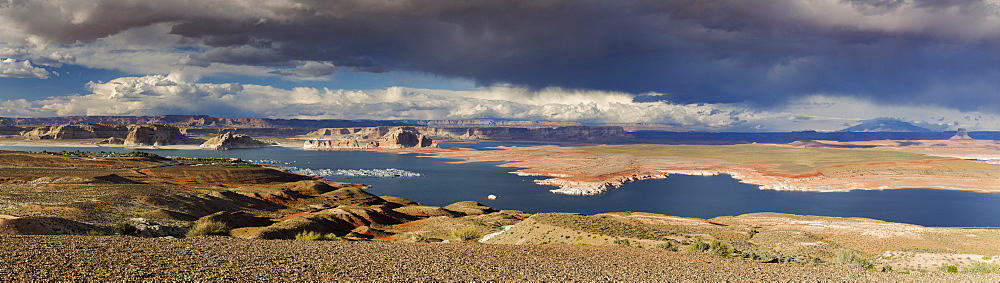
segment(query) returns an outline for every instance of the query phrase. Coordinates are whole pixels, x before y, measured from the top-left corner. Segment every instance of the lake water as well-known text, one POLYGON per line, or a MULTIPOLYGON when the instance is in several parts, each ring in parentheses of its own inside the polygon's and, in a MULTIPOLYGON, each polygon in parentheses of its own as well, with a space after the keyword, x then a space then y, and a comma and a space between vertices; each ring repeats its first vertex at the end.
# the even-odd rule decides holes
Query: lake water
MULTIPOLYGON (((441 206, 460 201, 473 200, 500 209, 520 210, 531 213, 544 212, 574 212, 588 214, 625 211, 648 212, 687 217, 708 218, 757 212, 778 212, 795 214, 869 218, 928 226, 1000 227, 1000 195, 957 191, 917 189, 826 193, 759 190, 757 186, 741 183, 726 175, 712 176, 673 175, 665 179, 633 182, 604 194, 591 196, 573 196, 549 193, 554 187, 536 185, 533 181, 542 178, 519 176, 507 173, 516 169, 495 166, 493 162, 454 164, 447 162, 455 160, 362 151, 309 151, 292 148, 257 149, 221 151, 199 150, 143 150, 165 156, 188 157, 233 157, 248 160, 267 159, 288 162, 288 166, 313 169, 375 169, 394 168, 420 173, 422 177, 408 178, 327 178, 332 180, 373 185, 368 191, 374 194, 404 197, 429 205, 441 206), (495 200, 485 199, 490 193, 501 197, 495 200)), ((0 149, 36 151, 84 150, 128 151, 120 148, 0 147, 0 149)))

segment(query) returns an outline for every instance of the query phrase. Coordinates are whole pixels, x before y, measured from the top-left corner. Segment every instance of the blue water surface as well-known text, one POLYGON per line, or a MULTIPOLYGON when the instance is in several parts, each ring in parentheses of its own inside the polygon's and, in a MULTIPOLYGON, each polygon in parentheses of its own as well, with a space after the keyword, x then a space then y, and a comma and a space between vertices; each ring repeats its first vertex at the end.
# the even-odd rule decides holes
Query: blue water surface
MULTIPOLYGON (((531 213, 544 212, 572 212, 588 214, 625 211, 648 212, 687 217, 708 218, 758 212, 776 212, 809 215, 868 218, 929 226, 976 227, 1000 227, 1000 194, 992 194, 945 190, 911 189, 876 191, 858 191, 829 193, 759 190, 757 186, 741 183, 727 175, 711 176, 673 175, 665 179, 637 181, 600 195, 580 196, 554 194, 548 191, 556 187, 536 185, 533 181, 543 178, 520 176, 508 173, 518 168, 498 167, 496 162, 454 164, 452 159, 431 158, 410 154, 396 154, 361 151, 310 151, 293 148, 267 148, 222 151, 200 150, 142 150, 165 156, 186 157, 233 157, 248 160, 268 159, 289 162, 288 166, 315 169, 375 169, 394 168, 421 173, 421 178, 328 178, 332 180, 372 185, 368 191, 374 194, 404 197, 428 205, 441 206, 460 201, 473 200, 496 208, 519 210, 531 213), (501 197, 495 200, 485 199, 490 193, 501 197)), ((0 149, 36 151, 46 150, 129 151, 119 148, 0 147, 0 149)), ((490 143, 488 146, 525 144, 490 143)), ((479 148, 487 145, 472 145, 479 148)))

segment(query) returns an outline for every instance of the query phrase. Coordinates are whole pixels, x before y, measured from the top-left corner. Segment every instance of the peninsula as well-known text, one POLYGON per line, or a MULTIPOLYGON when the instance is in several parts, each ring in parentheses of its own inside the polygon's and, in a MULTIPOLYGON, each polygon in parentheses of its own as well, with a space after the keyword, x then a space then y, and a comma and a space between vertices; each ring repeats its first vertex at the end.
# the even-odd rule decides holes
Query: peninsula
POLYGON ((427 150, 419 151, 436 157, 463 159, 467 162, 496 161, 509 162, 499 166, 523 168, 513 172, 520 175, 553 177, 535 182, 545 185, 557 186, 553 193, 580 195, 599 194, 636 180, 664 178, 672 174, 701 175, 729 174, 742 182, 757 185, 762 189, 824 192, 916 188, 922 188, 987 192, 1000 192, 1000 186, 995 181, 1000 175, 1000 167, 992 165, 993 161, 967 160, 971 157, 979 159, 1000 159, 1000 144, 995 141, 924 141, 920 142, 867 142, 839 143, 799 142, 788 144, 686 145, 639 144, 572 147, 547 146, 527 147, 502 147, 498 150, 481 151, 471 150, 427 150))

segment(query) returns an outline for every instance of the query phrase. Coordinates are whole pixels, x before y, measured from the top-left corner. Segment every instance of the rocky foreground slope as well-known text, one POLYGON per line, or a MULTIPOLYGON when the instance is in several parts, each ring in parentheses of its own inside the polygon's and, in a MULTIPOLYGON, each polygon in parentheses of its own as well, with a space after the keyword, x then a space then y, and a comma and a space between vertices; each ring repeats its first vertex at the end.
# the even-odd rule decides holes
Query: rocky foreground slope
POLYGON ((997 282, 1000 278, 997 274, 912 274, 884 273, 844 267, 818 266, 780 263, 760 263, 728 258, 617 246, 596 247, 561 245, 522 246, 471 244, 465 243, 437 244, 371 242, 315 242, 280 240, 248 240, 219 237, 205 237, 189 239, 165 239, 118 236, 108 237, 64 236, 0 236, 0 273, 0 277, 9 282, 65 281, 215 281, 256 282, 260 281, 385 282, 581 281, 647 282, 802 281, 871 282, 997 282))

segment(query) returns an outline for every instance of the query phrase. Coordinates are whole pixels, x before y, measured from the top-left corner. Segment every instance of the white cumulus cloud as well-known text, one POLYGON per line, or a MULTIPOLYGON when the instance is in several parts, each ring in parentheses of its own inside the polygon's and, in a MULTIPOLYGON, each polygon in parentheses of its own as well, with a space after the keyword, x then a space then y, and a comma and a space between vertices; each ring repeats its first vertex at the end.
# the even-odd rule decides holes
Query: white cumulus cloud
POLYGON ((218 116, 237 117, 356 119, 478 119, 482 118, 532 120, 577 121, 588 123, 618 123, 647 122, 675 124, 697 128, 726 128, 743 124, 763 116, 759 113, 736 105, 718 104, 675 104, 667 102, 633 102, 631 94, 599 91, 574 91, 552 88, 535 91, 513 87, 493 87, 462 91, 394 87, 370 90, 351 90, 301 87, 285 89, 262 85, 230 83, 214 84, 197 82, 198 77, 183 73, 118 78, 107 82, 92 82, 88 84, 90 94, 61 96, 32 101, 22 100, 10 101, 0 104, 2 115, 20 116, 113 115, 209 114, 218 116))
POLYGON ((0 77, 11 78, 30 78, 45 79, 49 78, 50 73, 43 68, 32 65, 30 61, 19 61, 12 58, 6 58, 4 59, 0 59, 0 77))
POLYGON ((971 130, 1000 130, 1000 119, 987 113, 961 111, 935 106, 888 106, 864 99, 835 96, 815 95, 791 102, 781 107, 763 110, 740 104, 711 103, 682 104, 665 101, 641 102, 633 101, 637 97, 669 97, 669 94, 649 93, 637 95, 619 92, 569 90, 557 88, 535 90, 506 86, 485 87, 466 91, 393 87, 369 90, 353 90, 301 87, 287 89, 264 85, 232 83, 199 83, 200 74, 177 72, 171 74, 119 78, 106 82, 90 82, 88 94, 60 96, 37 100, 13 100, 0 102, 0 116, 136 115, 203 114, 224 117, 253 117, 319 119, 488 119, 577 121, 589 124, 614 123, 655 123, 677 125, 699 130, 718 131, 757 131, 838 130, 859 120, 880 117, 893 117, 937 127, 938 130, 965 127, 971 130))

